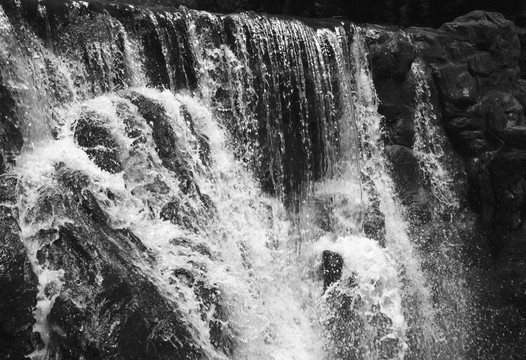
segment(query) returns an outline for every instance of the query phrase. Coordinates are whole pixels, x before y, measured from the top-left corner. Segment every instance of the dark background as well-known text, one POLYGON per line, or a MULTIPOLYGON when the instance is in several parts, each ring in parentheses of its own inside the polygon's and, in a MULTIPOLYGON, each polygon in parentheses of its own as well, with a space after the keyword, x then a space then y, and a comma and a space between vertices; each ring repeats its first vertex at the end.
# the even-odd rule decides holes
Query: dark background
POLYGON ((119 0, 109 1, 101 0, 105 2, 119 2, 154 7, 175 7, 182 5, 192 8, 214 12, 226 13, 242 11, 254 11, 285 15, 315 17, 336 17, 348 19, 357 22, 361 22, 407 26, 415 25, 437 27, 444 23, 473 10, 497 11, 520 26, 526 26, 526 2, 522 0, 406 0, 282 0, 119 0))

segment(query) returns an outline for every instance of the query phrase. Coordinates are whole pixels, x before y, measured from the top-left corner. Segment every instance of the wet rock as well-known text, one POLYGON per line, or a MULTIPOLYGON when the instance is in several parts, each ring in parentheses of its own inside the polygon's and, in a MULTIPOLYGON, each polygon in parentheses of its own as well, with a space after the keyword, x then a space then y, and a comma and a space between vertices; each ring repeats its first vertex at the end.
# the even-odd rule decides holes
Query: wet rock
POLYGON ((521 47, 521 52, 519 60, 519 65, 521 72, 521 77, 524 78, 526 77, 526 30, 525 26, 526 24, 523 24, 522 27, 517 27, 517 33, 521 47))
MULTIPOLYGON (((462 154, 466 156, 479 156, 485 152, 495 150, 496 146, 490 140, 484 131, 476 130, 464 130, 457 132, 451 132, 450 135, 451 138, 454 143, 456 149, 462 154)), ((501 144, 499 139, 496 140, 499 140, 497 146, 501 144)))
POLYGON ((449 101, 455 105, 466 106, 476 103, 477 84, 474 78, 469 73, 467 65, 461 64, 454 64, 452 65, 448 65, 442 66, 437 69, 438 73, 439 85, 442 91, 442 93, 446 101, 449 101))
POLYGON ((503 140, 506 146, 514 148, 522 149, 526 149, 526 126, 515 126, 506 128, 499 132, 499 134, 503 140))
POLYGON ((511 95, 511 94, 499 91, 488 91, 482 98, 476 106, 472 109, 472 113, 480 118, 485 120, 486 127, 494 131, 499 131, 509 127, 512 127, 522 125, 523 121, 524 121, 523 108, 517 99, 511 95))
POLYGON ((408 147, 412 147, 414 141, 414 137, 415 133, 413 121, 409 118, 399 118, 396 122, 393 127, 393 133, 391 137, 392 142, 397 145, 402 145, 408 147))
POLYGON ((526 153, 522 150, 500 150, 492 159, 489 168, 493 189, 495 196, 495 211, 493 215, 493 220, 503 231, 518 229, 524 219, 524 199, 525 183, 523 176, 526 166, 526 153))
POLYGON ((385 217, 383 213, 379 210, 379 205, 376 201, 365 213, 363 224, 363 229, 364 233, 367 237, 378 241, 380 245, 385 246, 385 217))
POLYGON ((487 50, 494 56, 496 60, 504 66, 509 67, 517 66, 520 53, 518 45, 519 41, 516 35, 513 22, 506 19, 501 14, 481 11, 473 11, 469 13, 441 26, 440 30, 447 32, 452 37, 463 42, 467 42, 476 46, 477 48, 487 50))
POLYGON ((480 118, 474 117, 460 117, 452 119, 446 123, 445 128, 449 131, 454 133, 458 133, 464 131, 476 130, 480 130, 484 128, 485 124, 480 118))
POLYGON ((474 75, 478 75, 485 76, 489 75, 497 69, 495 62, 492 56, 489 52, 478 52, 468 57, 468 64, 470 73, 474 75))
POLYGON ((160 215, 160 219, 167 220, 184 228, 194 231, 199 231, 202 224, 199 218, 199 214, 192 209, 190 204, 183 203, 178 199, 174 199, 174 200, 164 205, 161 210, 160 215))
POLYGON ((513 95, 519 102, 524 110, 525 108, 526 110, 526 80, 522 79, 518 80, 517 85, 514 90, 513 95))
POLYGON ((340 280, 344 263, 342 256, 337 253, 327 250, 322 251, 322 271, 324 283, 324 291, 328 288, 334 283, 340 280))
POLYGON ((190 332, 177 305, 164 298, 150 280, 133 265, 143 260, 133 258, 135 253, 140 254, 147 250, 138 246, 137 241, 128 233, 111 229, 100 220, 94 221, 80 207, 79 211, 70 213, 75 217, 75 225, 67 224, 60 228, 56 241, 42 248, 39 258, 47 261, 52 268, 63 269, 65 273, 64 284, 49 316, 49 321, 52 326, 50 352, 54 357, 95 359, 106 358, 127 359, 197 359, 201 357, 201 351, 193 341, 190 332))
POLYGON ((387 78, 391 78, 396 80, 403 81, 417 55, 416 50, 409 38, 405 36, 400 32, 393 32, 385 31, 376 39, 370 49, 372 65, 374 69, 373 73, 375 77, 387 78))
POLYGON ((17 111, 16 96, 13 90, 8 87, 3 78, 0 71, 0 136, 1 152, 0 173, 4 173, 7 167, 8 163, 13 163, 13 158, 20 150, 23 144, 23 137, 16 116, 17 111))
MULTIPOLYGON (((34 273, 25 248, 20 238, 20 232, 16 208, 3 205, 0 208, 0 345, 0 359, 22 359, 34 350, 34 345, 32 338, 34 319, 33 311, 36 301, 38 279, 34 273)), ((0 186, 2 201, 9 203, 9 197, 16 193, 15 188, 16 182, 8 181, 10 179, 4 177, 0 186)))
POLYGON ((488 92, 488 91, 497 90, 505 92, 513 92, 518 86, 519 79, 520 75, 520 70, 517 66, 512 68, 505 68, 499 69, 495 71, 488 76, 484 77, 484 76, 477 78, 478 87, 481 94, 488 92))
POLYGON ((77 121, 75 128, 75 139, 78 145, 84 149, 84 150, 97 166, 103 170, 113 173, 121 172, 123 169, 119 156, 119 146, 107 126, 109 121, 104 119, 99 115, 94 112, 89 112, 82 115, 77 121))
POLYGON ((183 156, 183 152, 178 145, 178 137, 174 132, 165 109, 161 104, 154 100, 146 97, 136 92, 126 92, 121 95, 130 100, 138 109, 141 115, 152 128, 152 133, 156 148, 158 154, 165 167, 177 173, 179 177, 186 179, 193 179, 189 163, 183 156))
POLYGON ((385 148, 386 155, 391 164, 390 168, 401 200, 404 204, 408 204, 416 202, 422 190, 422 185, 419 164, 412 151, 412 150, 404 146, 396 145, 390 145, 385 148))

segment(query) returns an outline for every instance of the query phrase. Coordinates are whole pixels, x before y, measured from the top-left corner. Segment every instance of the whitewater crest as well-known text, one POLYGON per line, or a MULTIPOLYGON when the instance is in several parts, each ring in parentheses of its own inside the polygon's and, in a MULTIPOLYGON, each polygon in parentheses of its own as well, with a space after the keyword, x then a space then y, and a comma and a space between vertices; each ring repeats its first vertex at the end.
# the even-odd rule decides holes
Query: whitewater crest
MULTIPOLYGON (((297 20, 262 16, 251 13, 222 16, 182 8, 172 12, 75 2, 33 6, 24 2, 0 8, 2 78, 13 101, 23 146, 9 173, 18 179, 16 190, 20 236, 38 280, 32 360, 67 358, 307 360, 332 359, 444 359, 455 350, 436 334, 445 324, 436 309, 418 248, 413 244, 403 206, 399 203, 382 143, 382 121, 367 57, 365 29, 331 20, 322 28, 297 20), (8 15, 18 7, 35 12, 33 22, 8 15)), ((433 179, 433 169, 441 169, 441 149, 426 150, 436 135, 424 130, 429 110, 418 107, 417 122, 420 130, 416 147, 436 197, 450 204, 447 173, 441 172, 433 179)), ((418 100, 427 97, 425 85, 415 93, 418 100)))

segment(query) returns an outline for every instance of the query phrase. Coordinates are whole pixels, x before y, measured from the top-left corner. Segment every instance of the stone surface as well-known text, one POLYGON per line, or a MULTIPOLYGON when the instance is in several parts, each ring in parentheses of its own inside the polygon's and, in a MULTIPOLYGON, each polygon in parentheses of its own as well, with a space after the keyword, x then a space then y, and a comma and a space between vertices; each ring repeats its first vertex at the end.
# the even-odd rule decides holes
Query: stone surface
POLYGON ((22 359, 34 350, 32 338, 34 320, 33 309, 36 304, 37 288, 38 281, 28 257, 24 246, 20 239, 20 231, 16 207, 8 206, 16 201, 15 194, 16 179, 3 176, 0 185, 0 195, 3 205, 0 206, 0 358, 17 360, 22 359))
POLYGON ((322 254, 322 270, 324 285, 324 291, 329 287, 335 282, 340 280, 343 266, 343 258, 337 253, 328 250, 324 250, 322 254))
POLYGON ((404 146, 396 145, 388 145, 385 150, 387 157, 391 164, 391 172, 395 181, 400 198, 402 202, 407 205, 411 204, 417 201, 422 191, 422 185, 419 164, 412 151, 412 150, 404 146))

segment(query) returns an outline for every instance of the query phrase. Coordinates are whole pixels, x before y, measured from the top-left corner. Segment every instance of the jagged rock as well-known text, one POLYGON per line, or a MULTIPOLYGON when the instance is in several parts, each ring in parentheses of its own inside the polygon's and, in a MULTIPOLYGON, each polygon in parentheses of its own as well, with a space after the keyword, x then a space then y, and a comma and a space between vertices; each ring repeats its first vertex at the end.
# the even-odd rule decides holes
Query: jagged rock
POLYGON ((517 88, 519 80, 520 74, 520 70, 517 66, 512 68, 505 68, 495 71, 486 77, 482 76, 477 78, 478 88, 479 86, 479 92, 482 94, 489 91, 497 90, 505 92, 512 92, 517 88))
POLYGON ((518 100, 521 105, 523 109, 526 109, 526 80, 522 79, 519 79, 516 87, 514 90, 513 96, 518 100))
POLYGON ((173 130, 165 110, 161 104, 136 92, 126 92, 121 95, 130 100, 138 109, 139 113, 143 116, 147 123, 151 126, 153 138, 156 146, 156 150, 164 166, 175 173, 186 183, 193 178, 188 159, 185 159, 179 145, 180 140, 173 130))
POLYGON ((344 265, 343 258, 337 253, 325 249, 322 253, 322 271, 324 283, 324 291, 329 287, 336 281, 340 280, 343 266, 344 265))
POLYGON ((386 78, 390 78, 403 81, 412 64, 417 55, 416 50, 409 38, 398 32, 383 32, 378 39, 375 39, 370 50, 371 61, 374 69, 373 73, 375 77, 386 78))
POLYGON ((17 106, 15 93, 7 86, 0 72, 0 136, 1 152, 0 173, 4 173, 7 167, 8 163, 12 164, 14 155, 18 153, 23 144, 23 136, 16 118, 17 106))
POLYGON ((113 173, 121 172, 123 169, 119 156, 119 147, 108 127, 108 121, 103 118, 98 114, 94 112, 89 112, 82 115, 77 121, 75 128, 75 139, 78 145, 84 149, 84 150, 97 166, 106 171, 113 173))
POLYGON ((499 13, 486 12, 478 10, 469 13, 441 26, 440 30, 447 32, 452 37, 460 41, 472 44, 479 48, 488 50, 501 65, 508 67, 513 67, 517 66, 520 54, 519 40, 515 32, 514 24, 499 13))
POLYGON ((517 230, 524 220, 523 204, 525 199, 524 194, 524 183, 523 174, 526 167, 526 153, 522 150, 502 150, 493 157, 489 166, 493 191, 495 195, 495 211, 493 215, 493 220, 504 230, 517 230))
POLYGON ((470 73, 474 75, 487 76, 494 72, 497 67, 494 60, 492 56, 489 52, 478 52, 468 57, 468 64, 470 73))
MULTIPOLYGON (((48 317, 51 328, 51 355, 66 358, 76 358, 97 359, 104 358, 127 359, 199 359, 202 355, 198 345, 194 343, 189 325, 185 322, 177 304, 171 302, 161 295, 153 283, 134 264, 153 260, 147 249, 130 231, 113 229, 106 223, 107 217, 92 195, 88 201, 72 201, 81 205, 74 208, 63 208, 74 223, 63 224, 56 233, 56 240, 42 247, 38 255, 39 261, 46 261, 51 269, 64 269, 64 283, 48 317), (143 254, 140 258, 133 254, 143 254)), ((36 241, 45 234, 40 232, 32 241, 36 241)))
POLYGON ((450 65, 441 66, 437 68, 440 89, 446 101, 449 101, 455 105, 466 106, 476 103, 477 88, 477 84, 474 78, 469 73, 467 65, 461 64, 452 64, 450 65))
POLYGON ((519 101, 510 94, 499 91, 490 91, 485 94, 477 105, 471 109, 472 113, 480 118, 485 120, 487 128, 494 131, 499 131, 509 127, 521 125, 524 121, 523 108, 519 101))
POLYGON ((365 235, 369 238, 373 239, 377 241, 383 246, 385 245, 385 216, 379 209, 379 205, 376 201, 366 212, 363 221, 363 230, 365 235))
MULTIPOLYGON (((410 71, 411 65, 417 55, 415 48, 411 43, 408 37, 396 32, 385 32, 377 38, 372 38, 367 41, 371 43, 370 50, 371 65, 374 70, 372 73, 378 95, 382 100, 379 105, 379 112, 385 117, 387 124, 393 124, 402 121, 404 126, 408 124, 402 120, 410 118, 410 106, 407 105, 411 97, 409 85, 407 79, 407 75, 410 71)), ((396 132, 392 135, 398 138, 393 140, 396 144, 400 141, 407 142, 406 134, 402 135, 403 139, 401 139, 396 132)))
POLYGON ((414 141, 414 137, 415 133, 414 126, 412 119, 408 118, 398 118, 393 127, 392 135, 390 136, 390 140, 397 145, 402 145, 408 147, 412 147, 414 141))
POLYGON ((517 33, 522 51, 521 52, 519 60, 519 65, 521 72, 521 76, 523 79, 526 75, 526 30, 525 26, 526 24, 523 24, 522 27, 517 27, 517 33))
MULTIPOLYGON (((10 206, 2 205, 0 209, 0 344, 0 358, 17 360, 23 359, 35 349, 32 340, 32 328, 35 321, 33 311, 36 302, 38 279, 34 273, 25 248, 20 238, 20 232, 16 208, 10 206)), ((16 199, 16 179, 12 178, 2 177, 0 188, 0 198, 4 204, 14 203, 16 199)))
POLYGON ((522 149, 526 148, 526 126, 515 126, 506 128, 499 132, 499 134, 503 140, 505 144, 509 147, 522 149))
POLYGON ((445 128, 449 131, 453 133, 458 133, 464 131, 476 130, 480 130, 485 127, 485 123, 478 118, 474 117, 460 117, 452 119, 446 123, 445 128))

